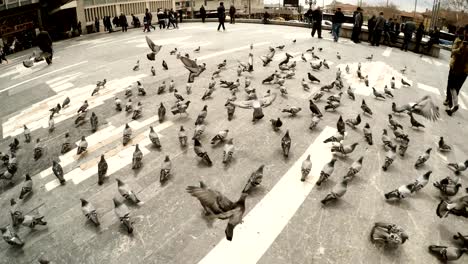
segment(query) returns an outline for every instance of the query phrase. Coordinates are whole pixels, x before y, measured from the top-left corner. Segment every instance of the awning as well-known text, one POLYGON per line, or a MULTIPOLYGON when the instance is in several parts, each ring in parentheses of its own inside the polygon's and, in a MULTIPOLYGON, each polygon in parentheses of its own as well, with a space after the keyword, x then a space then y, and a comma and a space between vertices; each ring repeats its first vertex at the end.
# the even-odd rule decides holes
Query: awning
POLYGON ((77 1, 73 1, 69 2, 49 12, 49 14, 53 14, 59 11, 72 8, 76 8, 77 6, 77 1))

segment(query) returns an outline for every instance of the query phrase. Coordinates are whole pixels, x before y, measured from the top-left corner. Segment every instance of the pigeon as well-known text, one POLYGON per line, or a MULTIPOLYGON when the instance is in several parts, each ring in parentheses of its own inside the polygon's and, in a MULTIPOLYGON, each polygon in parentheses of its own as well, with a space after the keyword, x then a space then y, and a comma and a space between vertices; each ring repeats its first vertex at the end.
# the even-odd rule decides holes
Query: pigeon
POLYGON ((441 194, 445 196, 453 196, 457 194, 459 190, 459 189, 462 185, 459 183, 460 179, 460 177, 456 176, 454 178, 448 177, 445 178, 437 182, 437 181, 433 183, 433 186, 440 190, 441 194))
POLYGON ((185 87, 186 88, 186 92, 188 95, 191 94, 192 84, 191 83, 187 83, 185 87))
POLYGON ((402 85, 410 87, 411 85, 402 78, 401 81, 402 85))
POLYGON ((197 117, 196 122, 195 120, 195 125, 204 123, 204 121, 207 115, 207 105, 204 105, 203 109, 202 110, 197 117))
POLYGON ((247 182, 242 192, 244 193, 248 193, 252 190, 251 189, 260 185, 262 181, 263 177, 263 175, 264 165, 262 164, 257 170, 252 173, 247 182))
POLYGON ((292 116, 294 116, 302 110, 300 107, 292 106, 290 106, 290 107, 282 109, 282 112, 287 113, 288 113, 292 116))
POLYGON ((369 145, 373 145, 373 142, 371 129, 369 124, 367 123, 366 123, 363 129, 364 136, 366 141, 369 145))
POLYGON ((200 142, 196 137, 194 140, 194 151, 197 156, 203 159, 201 160, 207 164, 207 165, 211 166, 212 164, 212 162, 210 158, 200 142))
POLYGON ((410 195, 412 192, 411 190, 413 186, 412 184, 407 184, 409 185, 403 185, 394 190, 384 194, 386 200, 398 200, 403 199, 410 195))
POLYGON ((404 131, 400 129, 396 128, 398 129, 393 130, 394 136, 395 134, 395 139, 398 141, 406 140, 408 139, 408 135, 404 133, 404 131))
POLYGON ((310 48, 312 49, 307 49, 306 52, 310 52, 314 51, 315 47, 310 48))
POLYGON ((160 123, 164 122, 166 113, 166 109, 161 101, 159 108, 158 109, 158 119, 160 123))
POLYGON ((189 72, 188 83, 193 83, 196 76, 197 78, 206 68, 206 64, 204 63, 201 65, 197 65, 197 63, 195 61, 185 57, 181 57, 180 59, 184 65, 184 66, 189 72))
POLYGON ((327 61, 324 59, 323 61, 323 65, 326 69, 330 69, 330 68, 327 61))
POLYGON ((418 192, 420 190, 426 186, 429 180, 429 178, 432 173, 432 171, 429 171, 424 174, 420 176, 411 184, 411 188, 410 189, 412 193, 418 192))
POLYGON ((295 38, 292 42, 295 44, 296 43, 296 39, 295 38))
POLYGON ((362 167, 363 158, 365 157, 361 156, 360 158, 352 163, 347 173, 343 178, 343 181, 349 182, 353 180, 356 174, 359 173, 362 167))
POLYGON ((291 54, 286 53, 285 52, 286 58, 279 63, 278 66, 281 66, 289 63, 290 58, 293 58, 293 56, 289 55, 291 54))
POLYGON ((222 63, 218 64, 217 67, 219 69, 225 68, 227 64, 227 60, 225 58, 222 63))
MULTIPOLYGON (((155 56, 158 54, 162 47, 161 45, 157 45, 147 36, 145 36, 146 41, 151 51, 151 53, 148 53, 147 56, 148 60, 153 61, 155 60, 155 56)), ((175 49, 176 51, 178 50, 176 49, 175 49)))
POLYGON ((43 148, 40 143, 40 139, 38 137, 36 140, 36 144, 33 151, 34 153, 34 160, 36 161, 42 157, 43 152, 43 148))
POLYGON ((124 93, 127 98, 132 96, 133 92, 132 94, 132 85, 130 85, 125 88, 125 93, 124 93))
POLYGON ((127 200, 132 202, 136 204, 140 204, 141 205, 142 203, 137 197, 135 193, 132 191, 128 185, 118 178, 116 178, 118 189, 118 190, 122 197, 123 197, 127 200))
POLYGON ((384 90, 385 95, 390 96, 388 97, 394 98, 394 96, 391 91, 392 90, 388 89, 387 85, 385 85, 384 90))
POLYGON ((25 176, 25 180, 22 185, 20 194, 19 199, 23 199, 27 196, 31 194, 32 194, 33 190, 33 183, 31 178, 29 174, 26 174, 25 176))
POLYGON ((457 163, 448 163, 447 165, 449 169, 453 171, 456 175, 458 175, 462 172, 466 170, 468 167, 468 160, 463 161, 465 162, 457 163))
POLYGON ((347 73, 348 75, 350 70, 349 65, 347 65, 346 64, 345 70, 347 73))
POLYGON ((84 112, 86 111, 89 105, 87 100, 85 100, 81 107, 78 109, 77 113, 84 112))
POLYGON ((186 190, 189 194, 198 199, 204 210, 206 216, 215 214, 219 214, 230 210, 234 206, 233 202, 226 197, 218 191, 210 189, 202 182, 200 180, 200 187, 196 186, 187 186, 186 190))
POLYGON ((389 147, 388 145, 388 149, 386 152, 385 161, 383 166, 382 167, 383 170, 386 171, 387 171, 389 167, 393 162, 395 158, 396 154, 396 146, 390 145, 389 147))
POLYGON ((5 242, 13 246, 23 247, 24 243, 22 240, 14 230, 11 226, 8 225, 8 226, 0 228, 0 231, 5 242))
POLYGON ((139 148, 139 144, 136 144, 135 149, 134 153, 133 151, 132 165, 132 169, 140 169, 142 165, 142 161, 143 155, 142 151, 139 148))
POLYGON ((96 226, 99 226, 100 224, 96 210, 94 206, 86 200, 82 198, 80 198, 81 202, 81 209, 84 216, 96 226))
POLYGON ((315 52, 312 52, 312 58, 317 59, 315 60, 320 60, 320 58, 313 53, 315 52))
POLYGON ((122 111, 122 103, 120 99, 116 97, 114 99, 114 103, 116 111, 120 111, 118 112, 122 111))
POLYGON ((54 174, 59 181, 61 185, 64 185, 66 181, 65 182, 63 169, 62 167, 58 162, 54 161, 53 160, 52 170, 54 174))
POLYGON ((12 222, 13 227, 17 227, 20 223, 21 225, 21 221, 23 218, 23 212, 19 209, 19 205, 16 202, 14 198, 10 199, 10 215, 12 222))
POLYGON ((409 138, 405 137, 407 138, 402 139, 401 141, 402 141, 400 145, 399 144, 398 152, 401 157, 405 157, 404 156, 408 147, 409 141, 410 141, 409 138))
POLYGON ((341 97, 343 93, 341 92, 337 93, 339 94, 334 94, 328 97, 327 100, 328 101, 336 102, 340 103, 341 101, 341 97))
MULTIPOLYGON (((168 70, 168 66, 166 62, 165 61, 164 59, 162 62, 162 66, 164 70, 168 70)), ((183 57, 180 59, 184 58, 186 57, 183 57)))
POLYGON ((215 70, 212 75, 213 79, 216 75, 216 77, 219 77, 220 72, 221 74, 221 69, 217 69, 219 70, 215 70))
POLYGON ((443 137, 440 137, 440 139, 438 143, 439 150, 442 152, 450 152, 452 150, 451 146, 447 145, 445 142, 443 137))
POLYGON ((204 132, 206 128, 207 127, 203 124, 197 124, 195 127, 194 134, 192 138, 193 139, 200 139, 200 138, 204 132))
POLYGON ((333 174, 336 160, 334 157, 331 161, 324 165, 320 173, 320 176, 317 182, 316 183, 317 186, 319 186, 326 181, 327 181, 329 177, 333 174))
POLYGON ((463 243, 464 247, 468 247, 468 236, 465 235, 465 236, 458 232, 456 236, 455 234, 453 237, 454 240, 459 240, 463 243))
POLYGON ((304 90, 306 91, 310 91, 311 87, 309 85, 305 80, 304 77, 301 82, 301 84, 304 90))
POLYGON ((395 77, 392 77, 390 84, 391 89, 395 89, 396 88, 395 83, 395 77))
POLYGON ((92 128, 91 130, 93 133, 97 131, 98 127, 98 118, 97 116, 93 111, 92 114, 90 118, 91 128, 92 128))
POLYGON ((123 145, 124 146, 125 146, 130 142, 132 134, 132 130, 130 126, 126 122, 125 127, 123 133, 122 141, 123 145))
POLYGON ((184 98, 180 93, 179 94, 177 89, 174 89, 174 93, 173 94, 177 101, 184 101, 184 98))
POLYGON ((139 64, 139 60, 137 60, 136 65, 133 67, 133 71, 138 71, 140 68, 139 64))
POLYGON ((442 261, 446 263, 448 261, 454 261, 460 259, 464 253, 468 253, 468 249, 467 247, 461 248, 450 246, 449 246, 430 245, 428 248, 430 253, 434 255, 442 261))
POLYGON ((114 206, 114 211, 121 223, 125 228, 129 234, 133 233, 133 222, 131 222, 130 216, 130 212, 127 206, 116 198, 114 196, 113 200, 114 206))
POLYGON ((393 117, 390 113, 388 116, 388 120, 389 126, 393 129, 391 130, 395 130, 399 128, 402 130, 403 130, 403 126, 393 119, 393 117))
POLYGON ((308 79, 312 82, 316 82, 320 83, 320 80, 314 76, 310 73, 308 73, 308 79))
POLYGON ((65 140, 62 144, 61 149, 61 154, 64 154, 71 150, 71 144, 69 140, 69 133, 65 133, 65 140))
POLYGON ((151 70, 152 76, 156 76, 156 71, 154 67, 155 66, 151 66, 151 70))
POLYGON ((233 118, 235 110, 235 105, 234 105, 230 102, 229 101, 225 104, 226 110, 227 108, 228 121, 231 121, 233 118))
POLYGON ((262 81, 262 84, 268 83, 272 83, 270 82, 274 81, 275 77, 275 75, 273 74, 269 76, 262 81))
POLYGON ((341 60, 341 54, 340 56, 339 52, 337 52, 336 56, 338 60, 341 60))
POLYGON ((286 45, 279 45, 281 46, 277 46, 276 49, 283 50, 285 46, 286 45))
POLYGON ((162 147, 158 134, 155 132, 153 126, 150 126, 150 129, 149 138, 153 145, 155 147, 159 149, 162 147))
POLYGON ((369 56, 365 58, 370 61, 373 59, 373 54, 372 54, 369 56))
POLYGON ((436 213, 440 218, 446 217, 450 214, 456 215, 457 216, 461 216, 468 217, 468 213, 467 209, 468 205, 468 195, 453 199, 455 200, 441 200, 437 208, 436 213))
POLYGON ((137 83, 137 87, 138 95, 140 96, 144 96, 146 95, 146 91, 143 86, 138 80, 137 83))
POLYGON ((287 130, 285 135, 283 137, 281 141, 281 145, 283 152, 283 156, 287 158, 289 155, 289 153, 291 145, 291 139, 289 134, 289 130, 287 130))
POLYGON ((262 108, 267 107, 273 103, 273 102, 276 98, 276 94, 272 93, 267 93, 263 98, 259 99, 245 101, 239 102, 232 102, 230 103, 241 108, 253 108, 253 117, 252 121, 254 122, 263 118, 264 116, 262 109, 262 108))
POLYGON ((310 67, 311 65, 312 70, 317 71, 319 71, 322 66, 323 66, 323 62, 321 61, 317 64, 313 64, 315 63, 310 62, 310 67))
POLYGON ((26 125, 23 125, 23 133, 25 138, 25 142, 27 143, 30 143, 31 139, 30 130, 26 125))
POLYGON ((309 98, 309 108, 312 113, 313 114, 317 115, 317 117, 321 118, 323 116, 320 110, 316 104, 311 100, 309 98))
POLYGON ((319 91, 317 92, 312 96, 312 100, 315 102, 319 101, 323 96, 324 95, 323 91, 319 91))
POLYGON ((353 91, 350 86, 349 86, 347 90, 348 97, 352 100, 354 101, 355 99, 355 95, 353 91))
POLYGON ((166 84, 164 80, 158 87, 157 94, 160 95, 158 94, 162 94, 164 93, 166 89, 166 84))
POLYGON ((309 129, 312 130, 317 126, 321 119, 316 115, 314 114, 312 114, 312 118, 311 122, 309 126, 309 129))
POLYGON ((138 102, 136 107, 133 110, 132 119, 135 120, 136 120, 141 117, 142 110, 142 106, 141 102, 138 102))
POLYGON ((381 99, 385 100, 387 98, 380 92, 378 92, 373 86, 372 90, 373 88, 373 95, 376 97, 374 98, 381 99))
POLYGON ((223 163, 225 164, 229 163, 232 158, 234 150, 233 140, 231 137, 230 140, 229 138, 224 146, 223 153, 223 163))
POLYGON ((131 99, 128 99, 128 100, 125 106, 125 110, 128 114, 129 113, 133 111, 133 104, 131 99))
POLYGON ((344 86, 342 81, 341 78, 337 77, 333 83, 332 84, 333 87, 336 87, 337 90, 341 90, 344 86))
POLYGON ((194 52, 200 52, 201 47, 199 45, 198 48, 195 49, 194 52))
POLYGON ((88 111, 83 111, 85 112, 81 112, 77 114, 77 117, 74 122, 76 128, 77 127, 78 127, 82 125, 86 122, 86 119, 88 111))
POLYGON ((70 98, 67 96, 62 103, 62 106, 60 107, 64 108, 69 106, 70 102, 70 98))
POLYGON ((177 53, 177 48, 174 48, 174 50, 170 51, 170 55, 173 55, 177 53))
POLYGON ((186 147, 187 143, 187 136, 185 132, 185 130, 183 126, 181 126, 179 131, 178 134, 179 144, 180 142, 181 147, 186 147))
POLYGON ((281 85, 279 88, 280 90, 280 92, 282 96, 286 96, 288 93, 286 87, 281 85))
POLYGON ((275 54, 275 50, 274 49, 270 49, 270 51, 267 55, 261 56, 260 55, 260 59, 261 59, 263 63, 263 67, 267 66, 272 60, 275 54))
POLYGON ((171 174, 172 164, 170 159, 168 155, 166 155, 164 160, 161 166, 160 175, 160 184, 162 185, 166 183, 169 178, 171 174))
POLYGON ((85 136, 82 136, 81 140, 78 145, 77 150, 77 155, 79 155, 83 153, 87 150, 88 144, 85 138, 85 136))
POLYGON ((382 222, 376 222, 371 230, 371 234, 370 238, 373 243, 377 243, 388 246, 393 248, 405 243, 406 240, 408 240, 408 236, 405 232, 400 226, 393 224, 382 222))
POLYGON ((281 127, 283 123, 279 117, 276 119, 270 119, 271 124, 274 131, 278 131, 280 127, 281 127))
POLYGON ((372 111, 367 105, 364 99, 362 101, 361 108, 365 114, 367 114, 371 116, 372 116, 373 112, 372 111))
POLYGON ((419 156, 414 166, 416 167, 414 168, 418 168, 422 166, 430 157, 430 155, 432 148, 428 148, 423 155, 419 156))
POLYGON ((339 143, 338 146, 332 146, 331 148, 331 152, 334 153, 339 153, 342 155, 346 156, 354 151, 358 143, 348 144, 350 145, 344 145, 341 143, 339 143))
POLYGON ((346 193, 347 189, 347 181, 344 180, 334 186, 331 192, 325 196, 325 198, 321 200, 321 202, 323 205, 327 205, 327 204, 340 198, 346 193))
POLYGON ((222 130, 217 133, 217 135, 212 138, 211 143, 212 145, 216 144, 220 142, 224 142, 227 137, 229 131, 227 128, 226 130, 222 130))
POLYGON ((100 160, 98 163, 98 185, 102 185, 104 182, 105 177, 107 173, 108 167, 107 161, 105 159, 104 153, 103 156, 102 154, 100 160))
POLYGON ((347 119, 345 120, 345 124, 349 126, 354 129, 357 126, 361 123, 361 118, 360 114, 358 114, 355 119, 347 119))
POLYGON ((345 122, 344 122, 342 117, 341 114, 338 120, 336 125, 337 127, 338 133, 343 134, 345 133, 345 122))
POLYGON ((301 169, 301 181, 304 182, 309 174, 311 170, 312 166, 312 163, 310 159, 310 154, 309 154, 306 159, 302 162, 301 169))
POLYGON ((42 216, 24 215, 21 220, 21 225, 34 229, 36 225, 47 225, 47 222, 43 220, 44 216, 42 216))
POLYGON ((416 120, 413 115, 412 112, 408 112, 409 118, 410 116, 411 127, 419 129, 417 128, 421 127, 425 128, 425 126, 416 120))
POLYGON ((171 113, 172 111, 173 115, 180 114, 184 113, 188 115, 186 111, 189 106, 189 105, 191 102, 192 101, 187 101, 185 102, 177 102, 176 105, 171 108, 171 113))
POLYGON ((169 92, 173 92, 175 88, 175 85, 174 80, 171 80, 169 84, 169 92))
POLYGON ((59 114, 59 113, 61 109, 62 108, 60 104, 57 104, 57 105, 49 110, 51 112, 51 116, 54 116, 55 114, 59 114))
POLYGON ((323 143, 327 143, 334 142, 340 143, 344 138, 344 134, 342 134, 338 132, 336 132, 336 134, 324 140, 323 143))

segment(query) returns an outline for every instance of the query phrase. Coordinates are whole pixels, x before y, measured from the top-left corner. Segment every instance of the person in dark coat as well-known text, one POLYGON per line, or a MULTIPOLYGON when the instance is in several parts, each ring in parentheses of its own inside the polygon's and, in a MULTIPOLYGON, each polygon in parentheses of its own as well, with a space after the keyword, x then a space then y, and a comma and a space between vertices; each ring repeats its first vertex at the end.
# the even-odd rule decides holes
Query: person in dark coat
POLYGON ((322 13, 320 9, 320 6, 316 6, 318 7, 313 11, 312 15, 313 21, 313 23, 311 35, 313 38, 315 34, 316 31, 319 39, 323 38, 321 37, 322 17, 322 13))
POLYGON ((384 37, 383 44, 388 45, 386 46, 391 46, 391 42, 390 27, 390 23, 392 19, 390 18, 389 20, 385 22, 384 27, 384 37))
POLYGON ((48 65, 52 64, 53 52, 52 40, 48 32, 44 30, 41 30, 37 37, 36 42, 37 40, 37 45, 41 51, 41 52, 35 59, 35 61, 41 61, 43 57, 44 58, 48 65))
POLYGON ((422 39, 422 38, 424 34, 424 26, 422 22, 419 25, 418 29, 416 31, 416 35, 415 48, 414 52, 419 53, 420 51, 420 46, 422 39))
POLYGON ((134 14, 131 14, 132 18, 132 25, 136 28, 137 28, 141 26, 140 21, 138 17, 134 16, 134 14))
POLYGON ((312 15, 313 11, 310 7, 305 14, 305 19, 306 17, 309 27, 310 28, 311 28, 313 23, 312 15))
POLYGON ((427 47, 427 52, 430 52, 431 49, 434 44, 439 44, 440 36, 440 32, 438 28, 436 27, 434 27, 434 29, 430 34, 430 38, 427 44, 426 49, 427 47))
POLYGON ((385 27, 385 19, 383 16, 383 12, 381 12, 380 11, 379 16, 376 20, 373 30, 373 34, 371 45, 374 46, 379 46, 382 33, 385 27))
POLYGON ((337 9, 332 19, 332 34, 335 42, 337 42, 340 34, 340 30, 345 18, 343 12, 342 14, 341 8, 337 8, 337 9))
POLYGON ((100 32, 100 22, 98 18, 96 16, 95 19, 95 26, 96 32, 100 32))
POLYGON ((355 43, 360 43, 360 35, 363 22, 363 18, 362 9, 359 7, 357 7, 354 18, 354 23, 351 40, 355 43))
POLYGON ((394 29, 396 38, 397 37, 398 39, 398 37, 400 33, 400 32, 404 32, 404 24, 399 25, 401 24, 399 23, 395 20, 394 29))
POLYGON ((159 29, 164 29, 166 25, 165 24, 164 17, 164 13, 161 8, 160 10, 159 8, 157 15, 159 27, 159 29))
POLYGON ((122 12, 119 18, 119 21, 122 28, 122 32, 126 32, 128 27, 128 22, 126 17, 122 12))
MULTIPOLYGON (((373 15, 368 21, 368 42, 372 44, 374 43, 372 41, 373 37, 374 30, 376 23, 377 19, 375 15, 373 15)), ((385 19, 384 22, 385 24, 385 19)))
POLYGON ((157 29, 152 25, 152 13, 148 10, 150 9, 146 8, 145 15, 146 19, 147 17, 148 26, 149 28, 153 28, 153 30, 157 29))
POLYGON ((223 31, 225 31, 225 25, 224 27, 225 17, 225 10, 224 3, 222 2, 220 2, 220 6, 217 9, 217 14, 219 23, 217 31, 218 30, 219 32, 222 25, 223 31))
POLYGON ((270 17, 270 15, 266 10, 265 13, 263 15, 263 23, 266 24, 267 24, 270 17))
POLYGON ((402 48, 401 46, 401 50, 408 51, 408 47, 411 40, 413 34, 416 29, 416 26, 414 22, 413 21, 409 21, 405 23, 404 32, 404 42, 402 48))
POLYGON ((202 21, 202 23, 205 23, 206 15, 206 11, 203 5, 202 5, 200 9, 200 14, 202 21))
POLYGON ((119 27, 120 25, 119 21, 119 17, 117 15, 113 18, 112 23, 113 25, 114 23, 114 27, 119 27))
POLYGON ((230 24, 234 24, 235 23, 235 19, 236 9, 234 6, 235 5, 231 5, 229 10, 230 18, 230 24))

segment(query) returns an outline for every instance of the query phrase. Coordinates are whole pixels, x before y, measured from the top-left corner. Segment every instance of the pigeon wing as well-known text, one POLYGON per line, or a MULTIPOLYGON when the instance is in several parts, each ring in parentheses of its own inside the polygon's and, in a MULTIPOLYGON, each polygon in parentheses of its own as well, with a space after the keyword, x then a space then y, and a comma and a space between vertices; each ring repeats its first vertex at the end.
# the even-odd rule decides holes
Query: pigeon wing
POLYGON ((255 101, 251 100, 247 100, 247 101, 234 102, 230 102, 230 104, 237 106, 241 108, 243 108, 248 109, 253 107, 253 102, 255 101))
POLYGON ((266 107, 272 104, 273 102, 276 98, 276 94, 274 93, 270 94, 272 95, 265 96, 259 100, 261 104, 262 107, 266 107))
POLYGON ((187 186, 187 191, 193 196, 197 198, 200 202, 202 204, 206 207, 207 207, 214 213, 220 213, 224 212, 223 208, 228 207, 232 202, 227 198, 218 192, 207 188, 206 189, 198 187, 189 186, 188 188, 187 186))
POLYGON ((423 97, 412 107, 413 112, 414 112, 421 115, 427 119, 431 120, 432 121, 437 121, 440 116, 438 105, 437 107, 434 102, 430 96, 427 95, 423 97))
POLYGON ((145 36, 146 40, 146 41, 149 47, 152 51, 153 53, 154 51, 155 55, 160 51, 162 47, 161 45, 156 45, 147 35, 146 37, 145 36))
POLYGON ((191 73, 195 73, 199 71, 199 67, 196 63, 195 61, 185 57, 181 57, 180 59, 184 65, 186 69, 188 69, 191 73))

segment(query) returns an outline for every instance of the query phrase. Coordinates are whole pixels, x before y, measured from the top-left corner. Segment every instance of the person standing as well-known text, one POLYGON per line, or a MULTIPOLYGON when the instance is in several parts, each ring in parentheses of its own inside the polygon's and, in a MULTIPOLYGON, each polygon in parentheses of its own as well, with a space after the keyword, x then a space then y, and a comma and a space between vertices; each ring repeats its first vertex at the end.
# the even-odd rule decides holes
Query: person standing
POLYGON ((317 6, 317 7, 312 13, 313 24, 312 29, 311 36, 314 37, 315 33, 316 31, 319 39, 322 39, 321 35, 322 13, 320 9, 320 6, 317 6))
POLYGON ((414 52, 417 53, 421 52, 420 51, 420 46, 422 39, 422 38, 424 34, 424 26, 422 22, 419 25, 418 29, 416 31, 416 37, 415 48, 414 52))
POLYGON ((464 35, 457 38, 454 42, 452 47, 451 54, 450 68, 449 72, 447 85, 445 105, 448 105, 449 109, 446 110, 447 114, 450 116, 458 110, 458 95, 468 75, 468 23, 464 28, 464 35))
MULTIPOLYGON (((377 19, 375 15, 371 15, 373 16, 368 20, 368 42, 373 45, 373 35, 377 19)), ((384 22, 385 24, 385 21, 384 22)))
POLYGON ((312 28, 313 21, 312 16, 313 11, 310 6, 309 8, 305 14, 305 18, 306 18, 310 29, 311 28, 312 28))
POLYGON ((270 17, 269 13, 266 11, 265 12, 263 15, 263 23, 266 24, 267 24, 270 17))
POLYGON ((334 15, 332 19, 332 33, 334 40, 334 42, 337 42, 340 34, 340 30, 343 22, 344 22, 344 15, 341 10, 341 8, 337 8, 334 15))
POLYGON ((98 18, 99 17, 95 17, 95 26, 96 32, 100 32, 100 22, 98 18))
POLYGON ((164 18, 164 14, 162 10, 163 9, 158 9, 158 13, 157 14, 159 29, 164 29, 165 27, 164 18))
POLYGON ((122 32, 126 32, 128 27, 128 22, 126 17, 122 12, 119 18, 119 21, 122 28, 122 32))
POLYGON ((82 35, 82 26, 81 21, 78 21, 77 27, 79 36, 82 35))
POLYGON ((353 30, 352 33, 352 41, 355 43, 360 43, 360 37, 361 29, 363 22, 363 18, 362 11, 361 7, 357 7, 357 9, 355 13, 353 30))
POLYGON ((383 29, 384 31, 385 26, 385 22, 386 22, 382 11, 381 13, 380 11, 379 16, 376 20, 373 31, 374 36, 373 34, 371 45, 374 46, 379 46, 382 34, 383 29))
POLYGON ((202 21, 202 23, 205 23, 206 15, 206 11, 203 5, 200 7, 200 14, 202 21))
POLYGON ((169 28, 169 17, 170 15, 168 10, 166 9, 165 8, 164 15, 164 21, 167 28, 168 30, 169 28))
POLYGON ((404 30, 404 42, 402 48, 401 46, 401 50, 403 50, 406 52, 407 52, 409 44, 412 38, 412 36, 415 30, 416 30, 416 26, 414 22, 413 21, 409 21, 405 23, 404 30))
POLYGON ((234 5, 231 5, 229 10, 230 18, 230 24, 235 24, 235 20, 236 8, 235 9, 234 5))
POLYGON ((222 25, 223 31, 225 31, 225 25, 224 27, 225 17, 225 10, 224 3, 222 2, 220 2, 220 6, 217 9, 217 14, 219 23, 217 31, 218 30, 219 32, 222 25))

